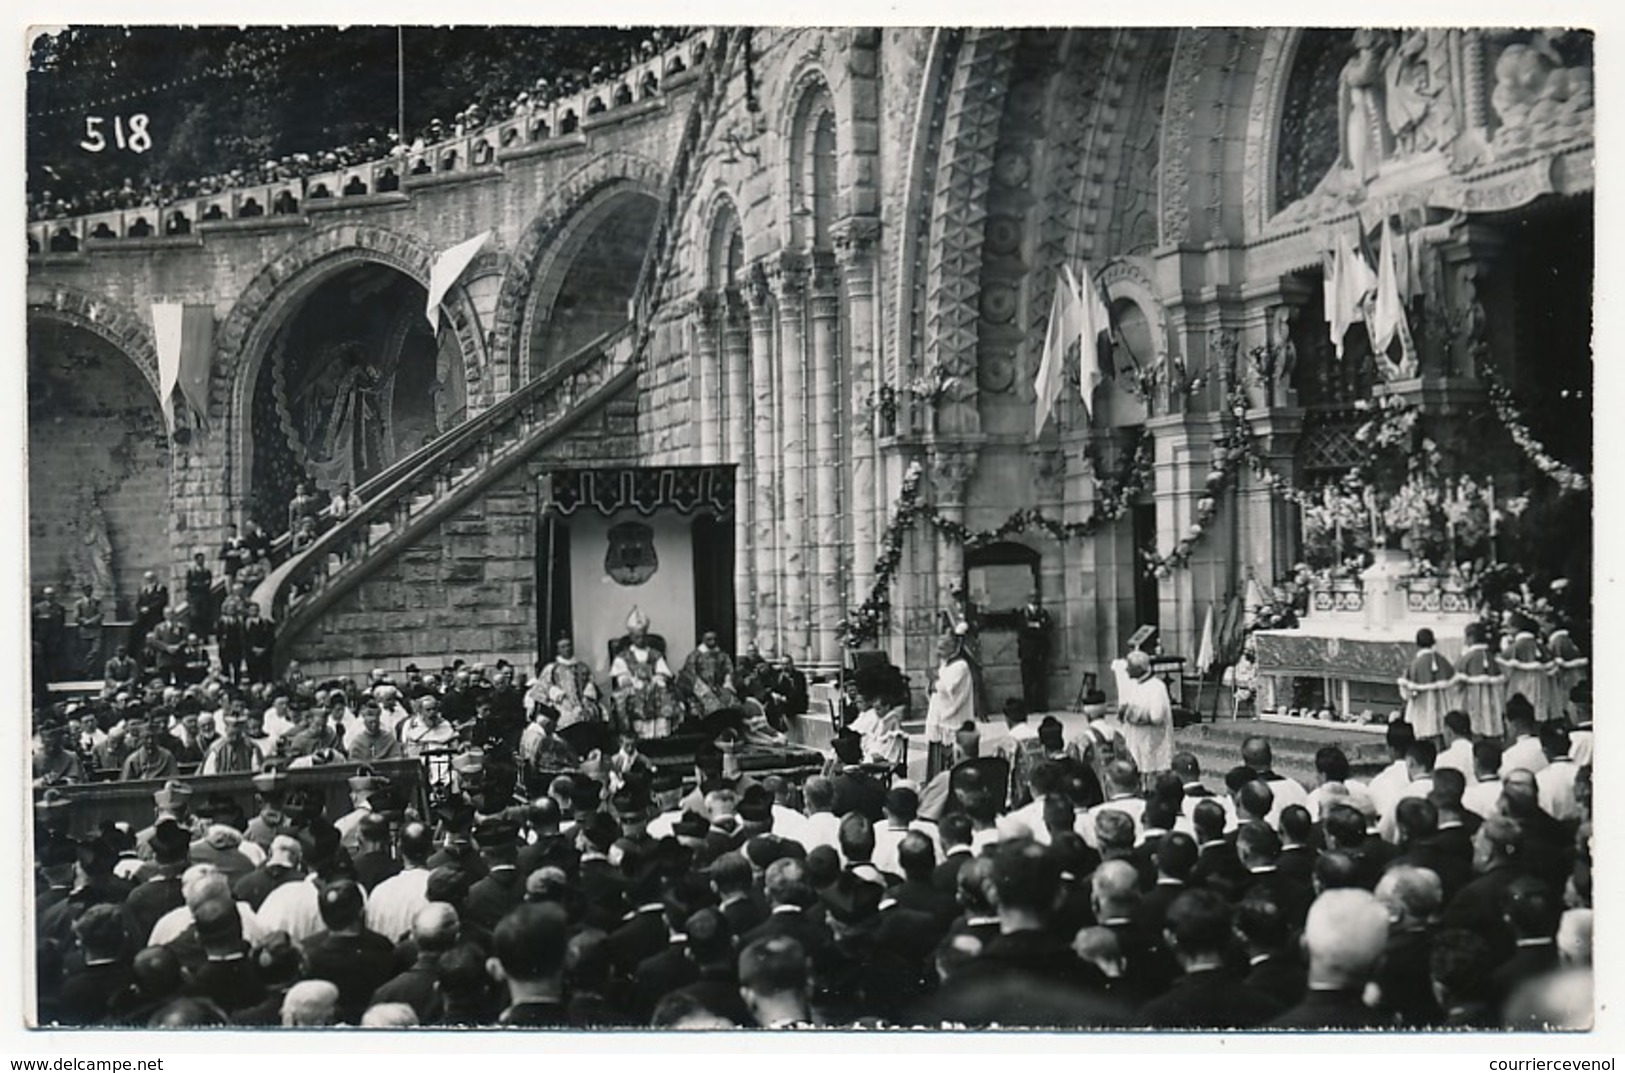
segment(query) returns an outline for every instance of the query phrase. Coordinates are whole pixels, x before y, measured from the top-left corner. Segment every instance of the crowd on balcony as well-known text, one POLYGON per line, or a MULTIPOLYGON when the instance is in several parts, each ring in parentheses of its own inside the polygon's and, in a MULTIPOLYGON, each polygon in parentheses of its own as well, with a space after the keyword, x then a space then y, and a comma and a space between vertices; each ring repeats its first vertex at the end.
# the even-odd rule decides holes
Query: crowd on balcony
MULTIPOLYGON (((606 98, 588 108, 622 106, 658 92, 661 76, 646 76, 641 85, 620 90, 614 83, 629 70, 652 59, 697 30, 671 30, 654 27, 633 52, 594 64, 584 73, 566 71, 525 84, 500 87, 482 101, 473 102, 447 120, 436 117, 423 124, 408 141, 393 129, 352 143, 242 165, 220 173, 179 181, 126 178, 120 185, 92 191, 70 191, 57 186, 27 193, 29 221, 38 222, 105 212, 167 206, 243 188, 287 182, 295 182, 393 158, 404 158, 403 169, 381 183, 379 193, 397 189, 400 175, 409 174, 415 160, 436 144, 479 132, 513 119, 534 115, 587 88, 603 85, 606 98)), ((678 58, 667 75, 680 73, 682 61, 678 58)), ((435 170, 435 164, 422 162, 415 165, 423 171, 435 170)))
POLYGON ((1320 748, 1311 784, 1277 772, 1268 739, 1248 738, 1221 780, 1205 776, 1194 754, 1162 748, 1168 698, 1136 659, 1124 660, 1116 706, 1096 690, 1071 735, 1051 716, 1032 726, 1020 700, 1005 705, 1003 741, 992 750, 959 682, 968 644, 949 634, 927 725, 947 725, 952 755, 918 783, 893 750, 909 692, 894 668, 865 668, 819 775, 752 775, 737 762, 741 748, 769 747, 807 698, 781 696, 793 678, 752 652, 735 663, 706 639, 675 674, 645 621, 633 621, 605 681, 565 646, 529 683, 507 663, 314 681, 293 664, 273 681, 245 684, 214 664, 195 685, 136 673, 89 701, 45 705, 36 712, 36 931, 40 1013, 46 1023, 183 1027, 216 1025, 771 1028, 940 1025, 1187 1029, 1543 1029, 1590 1025, 1592 784, 1589 682, 1552 710, 1512 693, 1498 731, 1479 734, 1464 711, 1445 712, 1435 738, 1402 719, 1387 727, 1388 767, 1360 780, 1340 747, 1320 748), (93 770, 155 781, 151 823, 75 827, 71 784, 93 770), (348 812, 301 788, 301 770, 321 765, 348 772, 348 812), (427 809, 370 765, 416 756, 430 788, 427 809), (693 734, 693 766, 655 763, 656 739, 693 734), (210 791, 208 774, 251 774, 253 805, 210 791))

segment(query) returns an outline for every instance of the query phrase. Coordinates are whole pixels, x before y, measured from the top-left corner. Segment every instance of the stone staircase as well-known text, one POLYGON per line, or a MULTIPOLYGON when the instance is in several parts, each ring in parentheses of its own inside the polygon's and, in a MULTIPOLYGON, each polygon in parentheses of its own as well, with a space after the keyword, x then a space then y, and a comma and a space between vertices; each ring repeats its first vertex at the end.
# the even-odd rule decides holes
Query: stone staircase
MULTIPOLYGON (((748 43, 748 31, 724 27, 717 31, 667 179, 660 212, 630 305, 631 320, 474 417, 401 460, 356 489, 363 506, 331 525, 310 547, 288 557, 260 584, 251 597, 278 623, 276 662, 280 667, 300 633, 377 566, 413 544, 525 460, 600 409, 635 381, 675 264, 681 222, 697 192, 698 152, 713 131, 721 110, 727 75, 748 43)), ((288 548, 286 535, 273 549, 273 557, 288 548)))

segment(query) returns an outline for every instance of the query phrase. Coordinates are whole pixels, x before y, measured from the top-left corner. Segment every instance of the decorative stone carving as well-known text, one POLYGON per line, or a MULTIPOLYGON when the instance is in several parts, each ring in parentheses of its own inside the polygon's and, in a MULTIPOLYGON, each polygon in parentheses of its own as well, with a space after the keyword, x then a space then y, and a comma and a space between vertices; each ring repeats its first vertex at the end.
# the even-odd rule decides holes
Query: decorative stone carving
POLYGON ((1057 502, 1061 499, 1068 466, 1065 451, 1059 447, 1032 445, 1028 451, 1034 483, 1040 501, 1057 502))
POLYGON ((979 449, 972 445, 938 445, 931 456, 929 473, 935 500, 940 504, 954 506, 963 505, 969 480, 973 476, 979 460, 979 449))
POLYGON ((1494 64, 1495 85, 1489 100, 1501 124, 1492 141, 1497 156, 1507 156, 1533 148, 1555 145, 1591 133, 1594 101, 1592 71, 1588 57, 1572 62, 1566 60, 1560 45, 1576 51, 1578 32, 1546 30, 1536 31, 1527 43, 1515 42, 1502 49, 1494 64))

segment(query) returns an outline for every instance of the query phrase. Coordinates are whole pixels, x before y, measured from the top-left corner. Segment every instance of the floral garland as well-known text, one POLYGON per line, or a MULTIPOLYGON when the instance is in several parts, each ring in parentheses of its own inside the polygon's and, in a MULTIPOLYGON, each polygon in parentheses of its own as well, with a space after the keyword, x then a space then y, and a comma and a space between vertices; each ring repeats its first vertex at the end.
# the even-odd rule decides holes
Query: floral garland
POLYGON ((1530 462, 1558 484, 1564 492, 1584 491, 1590 487, 1590 478, 1551 456, 1534 436, 1523 419, 1513 399, 1510 391, 1493 370, 1487 366, 1479 370, 1479 376, 1486 387, 1489 400, 1501 424, 1530 462))
POLYGON ((1035 509, 1015 510, 1004 522, 991 530, 973 530, 919 499, 923 468, 917 460, 907 469, 896 507, 882 540, 882 551, 875 564, 876 579, 865 602, 837 625, 837 631, 847 649, 855 649, 873 642, 885 626, 891 608, 889 590, 902 561, 904 535, 922 520, 962 546, 974 549, 1036 528, 1061 542, 1089 537, 1124 515, 1133 497, 1143 490, 1149 478, 1151 457, 1150 436, 1138 427, 1133 445, 1124 453, 1118 472, 1100 481, 1095 509, 1084 521, 1069 523, 1056 520, 1035 509))

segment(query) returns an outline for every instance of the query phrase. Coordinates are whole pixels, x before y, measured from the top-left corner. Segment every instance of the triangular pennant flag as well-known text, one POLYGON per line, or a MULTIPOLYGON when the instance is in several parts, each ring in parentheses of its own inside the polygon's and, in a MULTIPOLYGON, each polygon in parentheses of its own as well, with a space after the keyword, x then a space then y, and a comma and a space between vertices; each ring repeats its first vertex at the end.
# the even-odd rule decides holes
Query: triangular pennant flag
POLYGON ((1206 673, 1214 666, 1215 658, 1214 608, 1211 601, 1204 619, 1196 661, 1196 670, 1202 674, 1206 673))
POLYGON ((1072 337, 1065 325, 1077 319, 1077 299, 1064 272, 1056 281, 1043 352, 1034 386, 1035 394, 1035 415, 1034 436, 1040 434, 1060 394, 1062 383, 1062 369, 1067 348, 1072 337))
POLYGON ((1399 288, 1398 270, 1395 259, 1396 240, 1389 222, 1385 219, 1382 226, 1381 245, 1378 255, 1379 265, 1376 290, 1368 323, 1368 328, 1374 353, 1384 356, 1398 333, 1405 316, 1399 288))
POLYGON ((178 380, 182 394, 188 401, 200 426, 206 427, 209 408, 209 395, 212 366, 214 315, 212 307, 204 305, 187 305, 182 309, 178 380))
POLYGON ((1103 380, 1101 356, 1102 347, 1110 347, 1111 321, 1109 309, 1102 298, 1089 265, 1085 262, 1082 266, 1082 281, 1072 278, 1069 266, 1062 270, 1079 297, 1080 380, 1080 393, 1087 413, 1092 421, 1092 398, 1094 390, 1103 380))
POLYGON ((444 297, 491 237, 492 231, 488 230, 476 236, 442 252, 431 267, 426 308, 426 315, 433 331, 438 331, 439 307, 444 297))
POLYGON ((162 410, 168 431, 173 432, 175 427, 173 395, 178 385, 182 334, 183 305, 177 303, 154 303, 151 307, 155 346, 158 360, 160 383, 159 387, 162 410))

